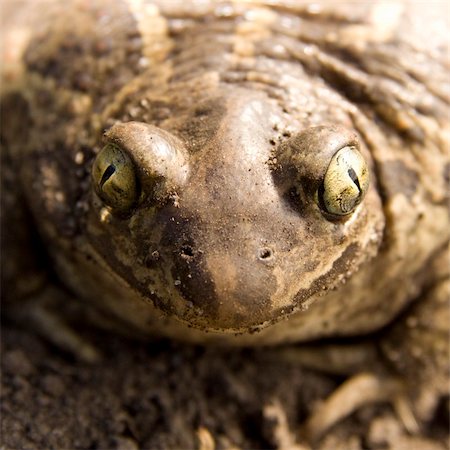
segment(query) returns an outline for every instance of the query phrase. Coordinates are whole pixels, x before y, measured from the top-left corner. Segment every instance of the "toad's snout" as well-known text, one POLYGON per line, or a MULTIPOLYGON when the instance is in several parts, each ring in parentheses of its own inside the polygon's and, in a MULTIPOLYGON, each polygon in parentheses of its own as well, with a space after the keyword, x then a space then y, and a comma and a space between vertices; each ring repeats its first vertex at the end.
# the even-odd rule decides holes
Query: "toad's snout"
POLYGON ((246 330, 273 319, 273 308, 271 299, 276 287, 276 280, 272 272, 275 253, 271 246, 255 245, 242 245, 234 249, 226 247, 211 251, 203 250, 191 244, 185 244, 179 247, 175 260, 173 275, 175 279, 175 285, 186 304, 186 313, 191 323, 203 328, 234 331, 246 330))

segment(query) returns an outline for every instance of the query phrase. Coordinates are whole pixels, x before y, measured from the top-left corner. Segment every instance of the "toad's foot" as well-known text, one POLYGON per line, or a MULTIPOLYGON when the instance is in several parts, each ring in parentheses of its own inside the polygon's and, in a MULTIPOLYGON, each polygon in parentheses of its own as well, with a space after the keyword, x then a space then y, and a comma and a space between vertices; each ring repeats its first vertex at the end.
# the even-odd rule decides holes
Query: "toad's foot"
POLYGON ((73 355, 80 360, 89 363, 93 363, 97 362, 101 359, 101 355, 97 349, 74 330, 69 324, 69 316, 70 312, 65 310, 62 306, 69 303, 68 295, 55 287, 51 286, 46 288, 40 293, 15 305, 10 305, 8 309, 8 317, 22 326, 26 324, 34 330, 40 335, 58 348, 68 353, 73 355))
POLYGON ((353 375, 314 411, 303 427, 303 435, 310 443, 318 440, 329 428, 361 407, 376 402, 390 402, 394 409, 407 434, 418 434, 421 430, 421 425, 430 422, 434 416, 440 400, 448 396, 449 388, 450 359, 449 338, 450 310, 447 305, 450 294, 450 281, 446 275, 423 293, 419 301, 413 304, 397 322, 372 339, 344 345, 337 344, 291 347, 282 351, 282 356, 290 361, 324 371, 341 374, 353 375))
POLYGON ((399 379, 391 378, 385 378, 369 373, 361 373, 349 379, 345 382, 315 410, 303 427, 302 433, 309 442, 315 442, 322 437, 329 428, 362 407, 372 403, 391 401, 394 408, 405 429, 411 434, 417 434, 420 429, 410 407, 406 394, 399 379))
POLYGON ((409 400, 407 388, 401 377, 391 374, 383 365, 377 347, 373 342, 366 341, 354 344, 322 344, 297 347, 289 347, 281 351, 279 356, 293 364, 298 364, 332 374, 349 375, 351 376, 317 407, 313 411, 311 415, 301 427, 301 435, 303 440, 311 444, 317 443, 326 433, 329 429, 364 406, 376 403, 390 403, 395 411, 399 420, 408 434, 417 434, 420 429, 409 400))

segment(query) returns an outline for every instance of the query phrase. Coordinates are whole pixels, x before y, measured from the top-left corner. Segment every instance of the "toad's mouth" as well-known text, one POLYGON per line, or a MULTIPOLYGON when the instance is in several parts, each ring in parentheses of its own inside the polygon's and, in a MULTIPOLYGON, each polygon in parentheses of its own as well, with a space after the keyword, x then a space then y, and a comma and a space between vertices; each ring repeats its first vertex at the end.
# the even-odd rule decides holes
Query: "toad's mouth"
MULTIPOLYGON (((229 333, 243 333, 257 331, 309 306, 321 295, 339 285, 361 265, 364 253, 357 243, 350 244, 332 261, 311 263, 304 272, 293 268, 292 260, 288 260, 275 243, 265 243, 265 245, 244 245, 235 251, 204 251, 192 241, 177 246, 175 251, 168 251, 161 259, 170 254, 172 258, 164 281, 160 278, 158 285, 152 285, 151 298, 155 306, 169 316, 192 327, 206 331, 229 333)), ((297 259, 296 249, 288 253, 295 253, 293 260, 297 259)), ((143 294, 149 296, 148 288, 143 294)))
POLYGON ((178 250, 171 253, 172 257, 170 273, 161 293, 155 290, 156 296, 155 305, 166 313, 194 327, 211 331, 234 332, 242 332, 277 319, 273 314, 272 296, 276 290, 277 281, 273 273, 273 266, 276 260, 276 252, 270 245, 255 246, 252 256, 247 259, 232 251, 203 251, 201 247, 189 242, 178 246, 178 250))

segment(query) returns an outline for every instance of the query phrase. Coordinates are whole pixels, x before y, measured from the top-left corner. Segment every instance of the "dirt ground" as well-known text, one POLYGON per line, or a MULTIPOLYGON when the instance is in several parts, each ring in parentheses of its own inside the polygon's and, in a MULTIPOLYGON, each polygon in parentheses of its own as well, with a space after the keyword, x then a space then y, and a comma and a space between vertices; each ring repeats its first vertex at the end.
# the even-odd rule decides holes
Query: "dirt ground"
MULTIPOLYGON (((275 357, 268 358, 265 350, 231 350, 185 346, 164 340, 143 343, 118 337, 102 331, 87 329, 81 332, 103 353, 102 361, 92 365, 78 362, 25 329, 7 323, 2 326, 1 449, 119 449, 123 450, 146 449, 266 449, 301 450, 309 448, 302 439, 299 426, 313 409, 342 381, 294 365, 275 357)), ((374 405, 363 408, 335 426, 311 448, 322 450, 400 449, 417 450, 441 450, 448 447, 448 416, 442 411, 420 436, 410 437, 403 429, 389 405, 374 405)))

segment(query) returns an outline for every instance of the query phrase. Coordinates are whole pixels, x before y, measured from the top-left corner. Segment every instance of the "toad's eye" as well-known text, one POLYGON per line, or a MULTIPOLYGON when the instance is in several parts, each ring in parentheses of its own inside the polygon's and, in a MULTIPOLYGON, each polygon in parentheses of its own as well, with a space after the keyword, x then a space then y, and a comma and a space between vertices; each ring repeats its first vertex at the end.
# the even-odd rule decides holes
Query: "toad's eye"
POLYGON ((108 143, 99 153, 94 162, 92 169, 92 176, 96 192, 103 202, 115 212, 119 214, 123 214, 128 212, 138 200, 139 190, 134 163, 125 151, 118 146, 112 143, 108 143))
POLYGON ((351 213, 363 199, 368 189, 369 183, 369 171, 365 160, 359 151, 354 146, 347 146, 337 151, 332 158, 324 176, 323 183, 319 188, 318 195, 319 206, 327 213, 337 216, 344 216, 351 213))

